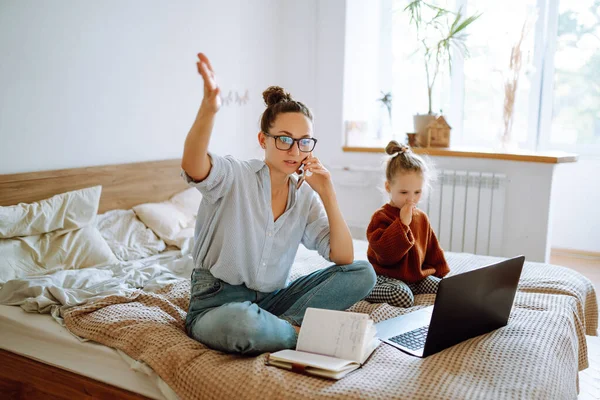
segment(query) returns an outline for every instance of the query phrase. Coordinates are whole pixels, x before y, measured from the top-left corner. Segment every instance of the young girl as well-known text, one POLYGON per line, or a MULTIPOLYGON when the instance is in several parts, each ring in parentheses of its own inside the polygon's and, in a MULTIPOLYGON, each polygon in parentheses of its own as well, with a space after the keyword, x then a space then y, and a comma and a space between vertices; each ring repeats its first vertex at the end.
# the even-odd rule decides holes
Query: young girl
POLYGON ((429 170, 422 158, 415 154, 407 147, 392 141, 386 146, 386 153, 392 156, 387 162, 385 188, 390 196, 390 202, 375 212, 367 229, 367 236, 369 243, 367 255, 377 274, 377 284, 365 300, 376 303, 384 302, 399 307, 411 307, 414 303, 413 294, 436 293, 439 281, 450 271, 443 252, 424 212, 416 208, 427 180, 429 170))
POLYGON ((186 139, 182 162, 184 178, 204 195, 197 217, 193 255, 195 266, 191 279, 191 297, 185 328, 191 337, 214 349, 226 352, 252 355, 295 347, 299 329, 307 307, 344 310, 367 295, 375 284, 376 276, 371 265, 365 261, 354 261, 352 238, 338 206, 330 174, 312 153, 317 141, 313 136, 312 114, 304 104, 294 100, 281 87, 270 87, 262 94, 267 107, 262 116, 258 142, 265 152, 264 160, 241 161, 230 156, 222 157, 207 151, 215 117, 221 104, 214 71, 206 55, 198 54, 197 68, 204 81, 204 97, 196 119, 186 139), (300 242, 336 264, 288 283, 289 274, 300 242), (297 187, 298 179, 293 175, 303 166, 306 181, 297 187))

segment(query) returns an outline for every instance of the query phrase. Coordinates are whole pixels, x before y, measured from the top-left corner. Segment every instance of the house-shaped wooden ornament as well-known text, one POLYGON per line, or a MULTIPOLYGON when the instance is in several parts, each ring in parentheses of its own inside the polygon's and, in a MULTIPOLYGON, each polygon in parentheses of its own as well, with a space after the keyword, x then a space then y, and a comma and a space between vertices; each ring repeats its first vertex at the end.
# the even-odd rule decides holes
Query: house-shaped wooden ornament
POLYGON ((427 132, 427 147, 449 147, 450 143, 450 134, 451 126, 447 122, 443 116, 439 116, 439 117, 429 123, 426 128, 427 132))

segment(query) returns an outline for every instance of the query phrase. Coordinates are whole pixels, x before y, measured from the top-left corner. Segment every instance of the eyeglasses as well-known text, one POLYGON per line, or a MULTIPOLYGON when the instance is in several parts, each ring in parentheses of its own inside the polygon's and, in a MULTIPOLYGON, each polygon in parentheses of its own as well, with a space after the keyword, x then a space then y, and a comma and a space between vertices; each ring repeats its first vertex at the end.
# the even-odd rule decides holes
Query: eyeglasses
POLYGON ((297 141, 298 147, 301 152, 308 153, 312 151, 316 145, 317 139, 313 138, 305 138, 295 139, 289 136, 281 135, 273 135, 266 132, 262 132, 267 136, 275 139, 275 145, 277 149, 285 151, 290 150, 297 141))

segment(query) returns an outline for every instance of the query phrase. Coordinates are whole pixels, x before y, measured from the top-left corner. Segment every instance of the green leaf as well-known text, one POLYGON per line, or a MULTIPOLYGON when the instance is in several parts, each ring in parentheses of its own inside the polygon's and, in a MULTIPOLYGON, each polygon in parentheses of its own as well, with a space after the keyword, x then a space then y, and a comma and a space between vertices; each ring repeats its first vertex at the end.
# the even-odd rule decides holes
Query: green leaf
POLYGON ((421 6, 421 0, 412 0, 404 9, 404 11, 409 11, 410 17, 410 23, 414 23, 417 30, 418 32, 420 26, 422 22, 420 4, 421 6))
POLYGON ((477 14, 469 17, 464 20, 457 26, 454 25, 459 22, 460 16, 460 12, 457 16, 457 18, 450 31, 450 36, 455 36, 462 32, 463 31, 471 24, 478 19, 481 15, 482 14, 477 14))

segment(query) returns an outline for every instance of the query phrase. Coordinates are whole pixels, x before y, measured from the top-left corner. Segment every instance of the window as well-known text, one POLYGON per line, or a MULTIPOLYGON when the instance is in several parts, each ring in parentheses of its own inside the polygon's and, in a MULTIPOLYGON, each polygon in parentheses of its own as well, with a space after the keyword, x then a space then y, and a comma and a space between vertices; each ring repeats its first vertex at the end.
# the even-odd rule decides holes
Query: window
MULTIPOLYGON (((394 128, 404 132, 414 132, 413 119, 414 114, 425 114, 428 110, 428 104, 427 81, 422 52, 417 36, 413 27, 409 25, 409 15, 403 11, 408 1, 394 0, 392 8, 392 44, 393 64, 392 68, 393 120, 394 128)), ((451 92, 449 75, 446 66, 442 65, 440 69, 440 73, 435 80, 432 96, 432 111, 437 114, 441 110, 444 114, 451 115, 455 110, 450 107, 451 102, 448 96, 451 92)), ((446 7, 450 7, 447 2, 432 0, 431 4, 446 7)))
POLYGON ((576 151, 583 154, 600 154, 600 0, 562 0, 558 6, 558 16, 550 19, 548 47, 555 53, 550 53, 544 76, 545 85, 542 103, 540 143, 544 147, 576 151))
POLYGON ((463 81, 464 97, 462 104, 459 99, 452 105, 458 109, 453 111, 453 116, 462 135, 461 140, 462 144, 491 145, 499 142, 500 137, 504 132, 504 116, 505 84, 516 82, 515 102, 512 111, 512 128, 510 134, 514 141, 522 145, 530 137, 535 137, 538 103, 535 94, 539 78, 534 66, 534 45, 536 9, 536 0, 505 0, 501 2, 494 0, 467 0, 463 6, 467 13, 480 12, 482 16, 470 26, 466 43, 471 56, 464 60, 462 72, 458 66, 453 80, 463 81), (510 68, 512 49, 518 47, 521 52, 521 64, 519 72, 510 68))
MULTIPOLYGON (((512 48, 520 41, 521 63, 516 86, 511 135, 520 148, 535 150, 557 149, 585 154, 600 154, 600 0, 453 0, 431 0, 430 3, 467 14, 483 13, 468 29, 466 43, 470 56, 464 60, 454 53, 452 76, 444 66, 434 85, 432 112, 443 112, 452 127, 452 145, 498 146, 504 129, 505 86, 515 71, 509 68, 512 48)), ((356 55, 348 65, 351 54, 365 54, 353 51, 352 36, 347 37, 346 77, 353 77, 351 82, 346 82, 346 102, 349 92, 353 94, 350 108, 345 101, 345 119, 365 121, 360 145, 381 145, 393 138, 404 142, 406 132, 413 132, 413 114, 427 113, 427 88, 422 56, 414 30, 404 9, 409 0, 380 0, 375 7, 356 0, 347 0, 347 31, 360 38, 364 49, 369 53, 368 66, 356 55), (377 98, 390 91, 393 97, 391 118, 393 129, 384 129, 386 112, 377 98), (356 91, 357 82, 362 89, 356 91)))

